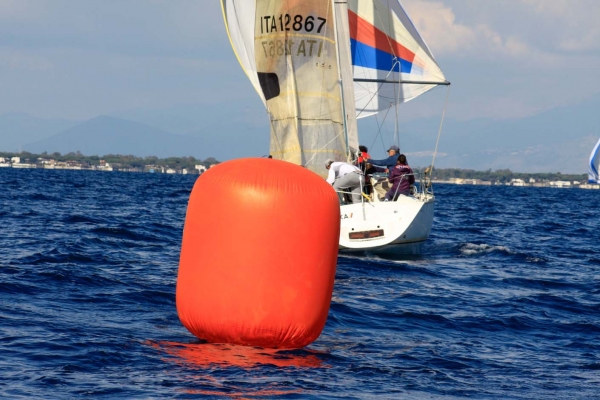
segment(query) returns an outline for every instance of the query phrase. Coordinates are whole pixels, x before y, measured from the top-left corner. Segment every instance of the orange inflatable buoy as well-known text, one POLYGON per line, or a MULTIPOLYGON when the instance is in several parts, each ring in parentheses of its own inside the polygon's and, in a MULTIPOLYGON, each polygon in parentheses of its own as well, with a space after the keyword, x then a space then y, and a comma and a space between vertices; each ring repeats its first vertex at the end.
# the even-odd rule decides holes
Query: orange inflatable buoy
POLYGON ((339 241, 340 217, 338 197, 330 185, 323 179, 309 170, 284 161, 260 158, 248 158, 230 161, 214 166, 198 178, 191 193, 184 227, 176 293, 177 312, 182 323, 194 336, 212 343, 224 343, 275 348, 301 348, 313 342, 320 334, 326 322, 332 295, 339 241))

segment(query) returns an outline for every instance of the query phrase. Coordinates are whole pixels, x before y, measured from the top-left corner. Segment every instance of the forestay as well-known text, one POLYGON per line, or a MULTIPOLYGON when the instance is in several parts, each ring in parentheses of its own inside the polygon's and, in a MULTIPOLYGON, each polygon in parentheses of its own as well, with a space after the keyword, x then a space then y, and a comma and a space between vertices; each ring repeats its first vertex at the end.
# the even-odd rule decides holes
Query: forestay
MULTIPOLYGON (((348 156, 349 141, 344 118, 344 95, 353 101, 352 84, 347 93, 342 94, 338 54, 334 2, 319 0, 222 0, 224 18, 232 45, 240 63, 268 110, 271 128, 270 151, 274 158, 305 166, 321 175, 325 175, 324 163, 326 159, 345 160, 348 156)), ((351 143, 357 145, 356 133, 351 143)), ((349 44, 349 37, 344 43, 349 44)))
POLYGON ((354 73, 356 106, 358 118, 366 117, 400 103, 408 101, 422 94, 440 84, 448 84, 442 72, 428 47, 419 34, 398 0, 349 0, 349 19, 353 69, 354 73))

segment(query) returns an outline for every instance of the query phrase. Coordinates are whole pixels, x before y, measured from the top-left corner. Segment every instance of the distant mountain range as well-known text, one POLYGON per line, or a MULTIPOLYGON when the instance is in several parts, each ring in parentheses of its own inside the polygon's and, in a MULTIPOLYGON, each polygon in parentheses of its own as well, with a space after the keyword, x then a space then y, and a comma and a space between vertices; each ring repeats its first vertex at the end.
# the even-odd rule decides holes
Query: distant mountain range
POLYGON ((113 154, 134 155, 143 157, 153 155, 163 158, 171 156, 189 156, 193 153, 192 149, 202 149, 202 138, 172 134, 150 126, 136 122, 105 116, 99 116, 70 128, 64 131, 41 140, 25 145, 24 149, 33 153, 40 153, 44 151, 65 153, 79 151, 86 155, 100 155, 113 154))
MULTIPOLYGON (((85 155, 129 154, 137 156, 154 155, 163 158, 171 156, 192 156, 202 159, 213 157, 223 161, 241 157, 259 157, 268 153, 269 143, 269 128, 266 114, 259 101, 249 103, 203 105, 166 110, 138 110, 111 116, 101 116, 84 121, 41 119, 22 114, 0 115, 0 151, 60 152, 65 153, 79 151, 85 155)), ((585 173, 590 152, 600 133, 600 95, 578 105, 558 108, 531 117, 514 120, 479 119, 468 121, 446 120, 434 165, 440 168, 459 168, 481 170, 510 169, 515 172, 544 172, 585 173)), ((439 117, 402 122, 400 141, 402 151, 407 154, 410 164, 414 166, 425 166, 431 163, 439 125, 439 117)), ((384 158, 384 145, 366 119, 358 121, 362 143, 372 148, 370 152, 374 158, 384 158)))
MULTIPOLYGON (((557 172, 579 174, 587 173, 587 163, 593 147, 600 136, 600 96, 596 96, 583 103, 572 106, 556 108, 527 118, 508 120, 478 119, 467 121, 445 120, 435 163, 438 168, 458 168, 480 170, 510 169, 514 172, 557 172)), ((402 124, 400 142, 402 151, 407 154, 409 163, 418 166, 429 165, 432 160, 431 151, 435 146, 440 121, 439 117, 409 121, 402 124)), ((359 131, 363 120, 359 120, 359 131)), ((374 138, 360 138, 367 141, 374 138)))
POLYGON ((0 115, 0 151, 20 152, 24 146, 32 142, 47 138, 59 133, 78 124, 78 121, 57 120, 37 118, 24 114, 8 114, 0 115))

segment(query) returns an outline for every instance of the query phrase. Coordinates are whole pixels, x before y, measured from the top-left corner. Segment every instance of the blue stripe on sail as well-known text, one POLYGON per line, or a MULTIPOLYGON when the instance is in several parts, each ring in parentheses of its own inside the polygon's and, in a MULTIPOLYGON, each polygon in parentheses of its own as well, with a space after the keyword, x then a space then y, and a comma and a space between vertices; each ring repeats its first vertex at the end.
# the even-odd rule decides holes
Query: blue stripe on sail
POLYGON ((399 64, 394 65, 395 61, 394 56, 386 52, 364 44, 352 39, 351 41, 352 65, 384 71, 391 71, 392 69, 396 72, 400 72, 400 66, 402 73, 411 73, 413 68, 413 63, 403 59, 401 59, 399 64))
POLYGON ((598 183, 600 176, 597 166, 600 162, 599 160, 600 154, 600 139, 591 153, 593 154, 590 157, 590 171, 589 176, 588 183, 598 183))

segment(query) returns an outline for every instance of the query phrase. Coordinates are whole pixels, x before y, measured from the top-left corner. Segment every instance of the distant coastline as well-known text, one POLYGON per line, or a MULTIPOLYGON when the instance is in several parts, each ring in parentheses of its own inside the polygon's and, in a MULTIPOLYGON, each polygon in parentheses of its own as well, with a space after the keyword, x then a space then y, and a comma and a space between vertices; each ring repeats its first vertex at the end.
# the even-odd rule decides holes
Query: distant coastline
POLYGON ((535 187, 564 188, 598 189, 600 189, 600 184, 590 184, 585 181, 571 181, 561 180, 553 181, 549 180, 537 181, 533 180, 529 182, 525 182, 520 179, 513 179, 508 182, 499 182, 483 181, 476 179, 466 179, 454 178, 456 179, 444 180, 439 180, 433 179, 432 182, 437 183, 463 185, 499 186, 535 187))
MULTIPOLYGON (((79 152, 66 154, 54 153, 35 154, 27 152, 16 153, 6 152, 0 152, 0 168, 31 168, 65 170, 72 170, 136 172, 174 174, 200 174, 220 162, 212 157, 202 160, 191 157, 171 157, 162 159, 154 156, 146 157, 138 157, 130 155, 118 155, 112 154, 101 156, 86 156, 79 152)), ((587 174, 578 175, 555 173, 518 173, 506 169, 493 171, 478 171, 467 169, 434 169, 431 182, 449 184, 495 186, 499 185, 527 187, 581 188, 590 189, 600 189, 600 185, 587 184, 587 174)), ((415 172, 419 172, 420 168, 415 168, 415 172)))
POLYGON ((506 169, 494 171, 489 170, 485 171, 480 171, 456 169, 434 169, 431 180, 435 183, 498 186, 496 185, 527 187, 581 188, 588 189, 600 189, 600 185, 588 184, 588 179, 587 174, 561 174, 560 172, 554 173, 517 173, 506 169))
POLYGON ((33 168, 50 169, 73 170, 138 172, 177 174, 199 174, 220 162, 212 157, 202 160, 191 157, 179 157, 159 158, 154 156, 146 157, 138 157, 131 155, 120 155, 110 154, 102 156, 86 156, 79 152, 63 154, 57 152, 49 154, 48 153, 36 154, 26 152, 16 153, 0 152, 0 168, 33 168))

